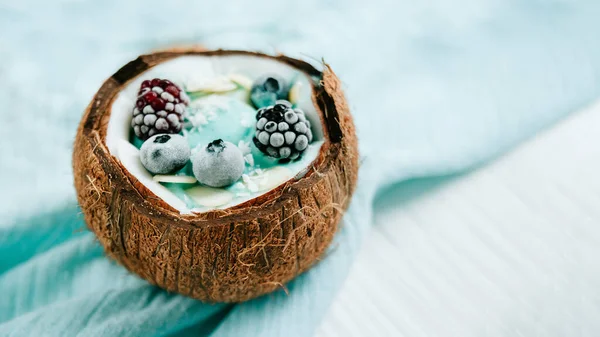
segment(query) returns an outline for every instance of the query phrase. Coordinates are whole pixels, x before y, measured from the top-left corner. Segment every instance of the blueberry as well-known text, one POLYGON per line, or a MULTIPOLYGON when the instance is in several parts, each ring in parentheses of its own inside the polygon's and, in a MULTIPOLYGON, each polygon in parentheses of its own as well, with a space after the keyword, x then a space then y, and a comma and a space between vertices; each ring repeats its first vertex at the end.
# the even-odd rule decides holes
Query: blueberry
POLYGON ((243 155, 241 151, 232 143, 218 139, 208 144, 204 149, 198 152, 191 158, 194 175, 199 182, 205 185, 213 187, 223 187, 231 185, 235 182, 242 176, 245 166, 243 155))
POLYGON ((140 159, 144 167, 150 172, 154 174, 167 174, 178 170, 184 167, 189 159, 190 155, 190 148, 186 139, 182 136, 174 134, 158 134, 147 139, 142 145, 140 149, 140 159))
POLYGON ((251 90, 250 99, 257 108, 260 108, 276 104, 278 100, 285 99, 287 98, 289 90, 287 83, 280 77, 276 75, 268 75, 257 79, 253 84, 251 90))

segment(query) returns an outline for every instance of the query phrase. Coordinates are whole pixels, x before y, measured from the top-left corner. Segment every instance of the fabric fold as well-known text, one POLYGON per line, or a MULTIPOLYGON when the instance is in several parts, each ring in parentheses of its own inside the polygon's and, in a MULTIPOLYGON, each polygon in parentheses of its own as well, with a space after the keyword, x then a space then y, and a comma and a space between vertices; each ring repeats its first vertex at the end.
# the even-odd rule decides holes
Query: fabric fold
POLYGON ((599 2, 462 0, 450 2, 430 1, 332 1, 308 0, 297 3, 256 1, 246 3, 175 1, 26 1, 0 1, 0 48, 0 100, 3 104, 0 146, 1 198, 0 223, 0 336, 176 336, 180 335, 247 336, 311 336, 343 282, 371 224, 374 198, 380 191, 407 179, 463 172, 488 161, 595 99, 600 93, 599 2), (358 188, 330 250, 320 263, 287 285, 288 295, 283 290, 239 305, 206 304, 155 288, 106 258, 92 234, 86 230, 75 206, 70 164, 73 139, 82 111, 104 79, 137 55, 172 44, 199 44, 212 48, 235 48, 287 53, 317 63, 322 56, 342 79, 358 130, 362 160, 358 188))

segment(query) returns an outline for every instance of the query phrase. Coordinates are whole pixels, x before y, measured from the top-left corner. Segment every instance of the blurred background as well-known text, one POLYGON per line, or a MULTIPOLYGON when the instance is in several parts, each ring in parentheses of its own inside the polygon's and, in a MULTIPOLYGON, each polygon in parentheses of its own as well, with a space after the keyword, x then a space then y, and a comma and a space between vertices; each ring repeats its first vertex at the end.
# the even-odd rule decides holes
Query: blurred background
POLYGON ((281 1, 184 1, 0 0, 0 176, 0 336, 422 336, 596 336, 600 332, 599 199, 600 139, 600 41, 600 2, 593 0, 569 0, 281 1), (357 126, 362 160, 358 189, 331 251, 319 265, 288 285, 289 293, 279 292, 239 305, 208 305, 154 288, 107 259, 83 221, 75 199, 71 167, 72 142, 83 111, 104 80, 130 60, 143 53, 172 46, 189 44, 287 54, 316 64, 325 59, 342 80, 357 126))

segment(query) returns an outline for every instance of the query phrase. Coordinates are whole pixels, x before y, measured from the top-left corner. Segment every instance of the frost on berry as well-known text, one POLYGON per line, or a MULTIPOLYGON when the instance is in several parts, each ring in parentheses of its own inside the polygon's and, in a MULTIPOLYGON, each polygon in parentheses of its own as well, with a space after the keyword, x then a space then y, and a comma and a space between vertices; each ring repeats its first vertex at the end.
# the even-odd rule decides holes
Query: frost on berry
POLYGON ((274 105, 264 108, 259 109, 256 116, 255 133, 253 140, 256 147, 262 152, 270 157, 277 158, 283 161, 295 160, 301 157, 302 153, 307 149, 309 144, 312 140, 312 133, 310 123, 304 116, 304 112, 298 109, 292 109, 292 105, 288 101, 278 100, 274 105))
MULTIPOLYGON (((278 103, 282 102, 287 98, 289 89, 285 80, 276 75, 268 75, 257 79, 253 84, 250 93, 250 99, 257 108, 260 108, 272 105, 279 105, 278 103)), ((291 106, 289 102, 286 101, 291 106)))
POLYGON ((182 129, 183 116, 188 99, 183 90, 171 81, 164 79, 155 78, 150 80, 145 80, 141 83, 133 112, 132 127, 136 136, 144 141, 152 135, 165 133, 170 134, 179 133, 182 129))

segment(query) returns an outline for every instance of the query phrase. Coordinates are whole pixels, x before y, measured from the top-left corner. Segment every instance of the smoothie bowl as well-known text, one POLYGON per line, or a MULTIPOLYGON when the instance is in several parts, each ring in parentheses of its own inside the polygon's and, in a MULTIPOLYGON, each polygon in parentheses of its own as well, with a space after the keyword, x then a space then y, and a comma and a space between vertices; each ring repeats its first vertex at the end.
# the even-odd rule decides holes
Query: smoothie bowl
POLYGON ((75 185, 87 224, 95 233, 109 256, 150 282, 170 291, 210 302, 239 302, 276 290, 316 262, 330 243, 356 183, 358 164, 357 146, 353 123, 337 77, 326 64, 321 72, 308 63, 281 55, 273 56, 244 51, 206 50, 192 48, 159 52, 142 56, 124 66, 104 83, 86 110, 76 137, 73 158, 75 185))

